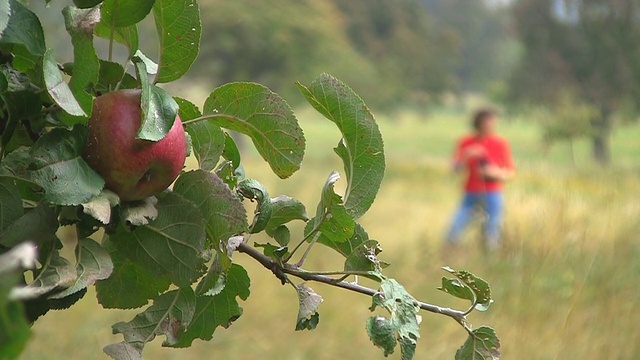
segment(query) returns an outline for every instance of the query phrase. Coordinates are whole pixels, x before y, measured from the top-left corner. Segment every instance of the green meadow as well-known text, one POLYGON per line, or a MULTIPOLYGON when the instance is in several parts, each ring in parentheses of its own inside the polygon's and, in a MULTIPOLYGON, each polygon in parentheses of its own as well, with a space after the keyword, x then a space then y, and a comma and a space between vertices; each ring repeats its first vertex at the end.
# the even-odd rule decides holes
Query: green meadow
MULTIPOLYGON (((473 313, 469 320, 474 326, 491 325, 502 339, 503 359, 636 359, 640 353, 640 323, 635 312, 640 306, 640 125, 617 126, 612 138, 614 164, 606 170, 590 164, 590 144, 585 140, 575 141, 575 166, 567 143, 545 147, 535 118, 504 118, 500 124, 501 133, 510 140, 519 175, 506 186, 507 207, 504 228, 504 245, 499 253, 486 256, 478 248, 478 226, 470 227, 459 253, 445 260, 441 255, 441 241, 460 198, 460 179, 450 172, 448 160, 456 139, 468 130, 467 113, 440 110, 421 115, 409 111, 378 118, 385 142, 388 171, 373 208, 361 219, 370 236, 380 241, 384 249, 380 257, 392 264, 386 274, 399 280, 418 300, 463 309, 467 304, 436 290, 444 273, 439 267, 447 265, 468 270, 490 281, 495 302, 486 313, 473 313)), ((144 351, 147 359, 383 359, 382 352, 371 344, 364 327, 371 301, 368 297, 317 284, 308 284, 324 297, 317 330, 294 332, 297 309, 297 294, 254 261, 239 253, 235 260, 247 268, 252 279, 250 298, 243 304, 244 314, 228 329, 218 328, 212 342, 196 342, 188 351, 163 348, 158 338, 144 351)), ((32 339, 21 359, 103 359, 102 346, 122 339, 111 334, 111 323, 130 320, 136 311, 113 310, 101 311, 92 290, 72 309, 49 313, 34 324, 32 339)), ((284 193, 301 199, 313 215, 322 185, 332 170, 343 170, 332 149, 341 136, 333 125, 305 108, 297 113, 309 143, 302 169, 288 180, 277 179, 249 145, 243 156, 247 175, 266 184, 272 197, 284 193)), ((451 319, 423 311, 421 335, 415 359, 452 359, 457 348, 466 340, 466 333, 451 319)), ((340 270, 342 263, 326 249, 318 248, 304 266, 310 270, 340 270)), ((367 280, 358 279, 361 284, 376 286, 367 280)), ((264 242, 266 238, 254 236, 253 241, 264 242)), ((302 233, 299 224, 292 233, 302 233)))

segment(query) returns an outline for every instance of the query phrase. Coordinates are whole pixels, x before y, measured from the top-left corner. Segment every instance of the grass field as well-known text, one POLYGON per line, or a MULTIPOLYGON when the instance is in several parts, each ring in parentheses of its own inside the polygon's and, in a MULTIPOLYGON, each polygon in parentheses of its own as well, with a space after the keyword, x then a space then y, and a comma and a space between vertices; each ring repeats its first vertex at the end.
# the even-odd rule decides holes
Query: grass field
MULTIPOLYGON (((467 269, 490 281, 496 302, 487 313, 474 313, 470 319, 472 325, 493 325, 502 340, 504 359, 636 359, 640 349, 640 326, 635 311, 640 305, 640 126, 619 128, 613 136, 615 166, 605 170, 590 165, 588 142, 576 143, 577 165, 573 166, 565 143, 544 150, 534 121, 502 121, 501 130, 511 142, 519 173, 506 189, 505 244, 501 252, 488 258, 477 251, 477 230, 470 228, 459 256, 446 264, 467 269)), ((400 113, 397 117, 379 119, 385 141, 388 169, 375 205, 361 221, 372 237, 380 240, 385 251, 380 256, 393 264, 386 273, 400 280, 418 299, 446 306, 463 307, 467 305, 435 290, 443 273, 439 268, 445 264, 440 255, 441 240, 460 197, 458 179, 449 173, 447 162, 454 140, 467 129, 464 114, 442 111, 421 118, 412 113, 400 113)), ((188 350, 162 349, 159 340, 149 346, 145 353, 147 359, 194 359, 211 358, 234 359, 383 359, 382 353, 371 345, 364 328, 371 299, 320 285, 310 285, 326 299, 320 308, 321 322, 314 332, 293 332, 298 301, 290 287, 281 287, 275 277, 239 253, 235 259, 249 270, 252 280, 252 294, 244 306, 244 315, 227 330, 219 329, 211 342, 197 342, 188 350)), ((102 347, 121 338, 111 335, 110 324, 133 317, 134 312, 101 310, 91 292, 71 310, 50 313, 34 325, 32 340, 21 359, 103 359, 102 347)), ((300 198, 313 213, 323 183, 331 170, 343 170, 332 150, 340 135, 330 124, 304 109, 298 114, 308 140, 308 153, 301 171, 288 180, 280 180, 269 174, 268 167, 251 151, 244 156, 247 175, 266 183, 272 196, 283 193, 300 198)), ((415 359, 450 359, 467 336, 453 320, 423 312, 422 332, 415 359)), ((328 250, 321 249, 307 262, 310 269, 340 269, 340 259, 330 259, 328 250)))

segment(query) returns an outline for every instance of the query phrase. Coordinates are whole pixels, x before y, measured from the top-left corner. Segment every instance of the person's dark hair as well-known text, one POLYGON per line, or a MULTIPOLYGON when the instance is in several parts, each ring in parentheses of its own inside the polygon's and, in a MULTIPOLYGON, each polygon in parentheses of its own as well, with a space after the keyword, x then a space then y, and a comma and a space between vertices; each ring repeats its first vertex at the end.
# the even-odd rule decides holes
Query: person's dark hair
POLYGON ((497 116, 497 111, 491 108, 482 108, 477 110, 474 114, 472 118, 472 125, 475 130, 479 130, 484 122, 489 119, 497 116))

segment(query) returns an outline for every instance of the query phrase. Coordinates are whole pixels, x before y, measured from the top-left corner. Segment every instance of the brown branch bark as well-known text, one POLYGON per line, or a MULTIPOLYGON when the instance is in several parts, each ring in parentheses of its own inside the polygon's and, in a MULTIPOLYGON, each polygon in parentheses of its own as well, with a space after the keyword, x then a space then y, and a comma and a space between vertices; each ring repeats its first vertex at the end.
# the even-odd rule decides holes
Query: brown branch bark
MULTIPOLYGON (((286 276, 291 275, 306 281, 312 281, 326 284, 370 296, 375 295, 379 291, 367 287, 333 278, 329 276, 310 273, 295 266, 290 264, 280 265, 273 259, 263 254, 258 250, 248 244, 243 242, 238 246, 237 250, 242 253, 246 254, 257 261, 266 268, 273 272, 276 277, 284 284, 286 281, 286 276)), ((457 322, 466 328, 466 314, 462 311, 452 309, 417 301, 417 304, 422 310, 447 316, 452 318, 457 322)))

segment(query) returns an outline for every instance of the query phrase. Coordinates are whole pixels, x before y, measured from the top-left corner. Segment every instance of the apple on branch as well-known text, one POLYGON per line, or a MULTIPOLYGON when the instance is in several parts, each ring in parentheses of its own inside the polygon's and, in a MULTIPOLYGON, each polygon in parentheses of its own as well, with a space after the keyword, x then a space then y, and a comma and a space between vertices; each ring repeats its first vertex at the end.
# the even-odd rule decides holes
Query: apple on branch
POLYGON ((141 89, 115 91, 97 97, 94 102, 93 112, 88 124, 88 137, 83 157, 88 164, 105 179, 107 189, 114 191, 123 201, 141 200, 159 193, 167 188, 178 176, 184 165, 187 152, 187 142, 181 120, 177 115, 175 122, 165 137, 158 141, 136 139, 136 135, 141 125, 141 89))

